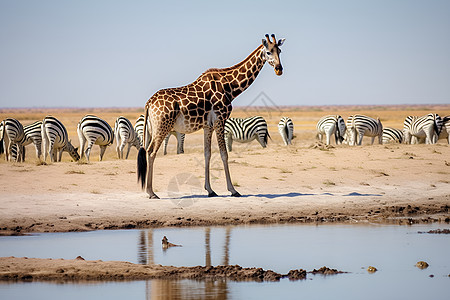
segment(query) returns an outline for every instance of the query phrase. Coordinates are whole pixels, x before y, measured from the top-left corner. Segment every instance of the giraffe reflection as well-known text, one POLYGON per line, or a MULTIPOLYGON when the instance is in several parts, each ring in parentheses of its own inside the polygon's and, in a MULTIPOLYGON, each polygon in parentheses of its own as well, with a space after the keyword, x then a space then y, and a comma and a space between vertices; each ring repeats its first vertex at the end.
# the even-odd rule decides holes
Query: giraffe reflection
MULTIPOLYGON (((146 283, 146 299, 184 299, 193 296, 193 292, 203 299, 228 299, 228 288, 226 280, 218 280, 214 281, 208 280, 201 281, 181 280, 148 280, 146 283)), ((140 230, 138 241, 138 260, 140 264, 154 264, 154 245, 160 246, 158 241, 155 245, 153 240, 154 236, 153 229, 140 230)), ((205 266, 212 266, 211 235, 211 228, 206 227, 204 231, 205 251, 204 250, 205 266)), ((229 265, 230 255, 231 227, 226 227, 225 232, 223 248, 222 265, 229 265)))

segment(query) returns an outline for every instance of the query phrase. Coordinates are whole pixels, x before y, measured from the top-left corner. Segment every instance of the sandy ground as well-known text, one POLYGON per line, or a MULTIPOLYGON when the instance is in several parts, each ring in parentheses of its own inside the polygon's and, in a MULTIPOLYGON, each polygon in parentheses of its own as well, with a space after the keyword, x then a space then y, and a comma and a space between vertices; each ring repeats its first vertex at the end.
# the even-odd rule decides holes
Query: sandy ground
MULTIPOLYGON (((127 262, 109 261, 86 261, 80 256, 75 259, 70 260, 58 259, 46 259, 6 257, 0 257, 0 281, 30 281, 35 280, 78 281, 137 280, 160 279, 210 279, 214 280, 227 278, 228 280, 241 281, 278 281, 282 278, 288 278, 292 280, 306 279, 307 274, 306 270, 301 269, 295 270, 291 270, 286 274, 280 274, 270 270, 264 270, 261 268, 244 268, 237 265, 209 267, 205 266, 185 267, 181 267, 154 265, 140 265, 127 262)), ((318 270, 311 271, 308 273, 329 275, 345 273, 331 268, 323 267, 318 270)))
POLYGON ((168 156, 159 155, 156 161, 154 186, 161 200, 150 200, 137 184, 136 159, 96 161, 86 164, 67 162, 39 165, 32 159, 25 163, 0 163, 0 233, 4 235, 32 232, 75 231, 99 229, 136 228, 155 226, 179 226, 224 224, 331 221, 352 222, 366 221, 379 222, 401 221, 412 219, 420 221, 449 220, 450 192, 450 146, 441 142, 435 145, 368 145, 360 147, 339 146, 334 148, 316 147, 313 140, 308 146, 298 142, 288 148, 274 141, 266 150, 258 144, 237 144, 229 159, 233 183, 243 196, 239 198, 230 197, 226 187, 220 155, 215 150, 212 159, 212 186, 220 197, 208 198, 203 188, 204 161, 201 149, 202 134, 188 136, 186 143, 193 146, 182 155, 175 155, 173 144, 168 156))

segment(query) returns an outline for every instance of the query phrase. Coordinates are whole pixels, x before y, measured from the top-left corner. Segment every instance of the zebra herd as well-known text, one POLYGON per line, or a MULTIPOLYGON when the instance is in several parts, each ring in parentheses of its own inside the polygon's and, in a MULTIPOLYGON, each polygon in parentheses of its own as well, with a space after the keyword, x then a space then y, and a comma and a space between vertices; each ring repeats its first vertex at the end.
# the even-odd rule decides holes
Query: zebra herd
MULTIPOLYGON (((132 146, 139 150, 143 146, 144 136, 144 115, 140 115, 133 126, 129 119, 121 116, 116 119, 114 129, 104 120, 94 115, 85 115, 77 125, 77 133, 79 138, 80 152, 71 144, 65 126, 56 117, 48 116, 41 121, 36 121, 24 127, 17 119, 7 118, 0 123, 0 153, 5 152, 5 160, 25 161, 25 147, 33 142, 39 161, 43 152, 44 162, 49 155, 51 162, 60 161, 63 151, 68 152, 75 162, 85 157, 89 161, 92 147, 97 144, 100 148, 100 160, 102 160, 107 146, 111 145, 116 139, 116 149, 118 158, 123 160, 125 147, 127 147, 125 160, 129 155, 132 146)), ((339 115, 328 115, 321 118, 316 125, 318 139, 322 142, 325 136, 327 146, 334 135, 335 144, 361 145, 364 136, 371 137, 371 144, 377 137, 379 145, 393 142, 413 144, 419 143, 434 144, 438 139, 445 138, 450 145, 450 116, 441 117, 437 114, 431 113, 424 116, 406 116, 402 130, 388 127, 384 128, 379 118, 375 119, 367 116, 358 114, 349 116, 346 121, 339 115)), ((259 115, 246 118, 229 118, 225 125, 225 142, 228 151, 232 151, 233 141, 245 143, 257 140, 264 149, 270 137, 266 120, 259 115)), ((278 130, 285 145, 290 145, 294 136, 294 126, 292 120, 287 117, 282 117, 278 124, 278 130)), ((167 147, 171 134, 177 138, 177 154, 184 153, 185 134, 173 131, 168 134, 164 142, 164 155, 167 155, 167 147)), ((146 136, 151 135, 147 129, 146 136)))
MULTIPOLYGON (((67 151, 75 162, 85 157, 89 163, 92 146, 96 145, 100 146, 100 162, 103 158, 106 148, 116 140, 116 149, 118 158, 123 160, 123 152, 127 145, 125 159, 128 158, 131 147, 135 146, 138 150, 143 146, 144 134, 149 135, 149 130, 144 133, 144 115, 140 115, 133 126, 129 119, 121 116, 116 119, 114 129, 104 120, 94 115, 86 115, 79 122, 77 126, 77 133, 79 138, 80 152, 72 145, 65 127, 60 120, 52 116, 47 116, 43 120, 24 126, 17 120, 12 118, 7 118, 0 123, 0 153, 5 152, 5 160, 20 161, 25 161, 25 146, 34 143, 36 150, 36 154, 39 160, 41 159, 43 145, 44 163, 49 155, 51 162, 61 161, 62 153, 67 151)), ((267 146, 269 135, 267 123, 260 115, 247 118, 228 118, 225 127, 225 140, 228 151, 232 151, 232 145, 233 141, 245 143, 256 139, 263 148, 267 146)), ((279 131, 285 145, 292 144, 294 126, 292 120, 287 117, 283 117, 278 124, 279 131)), ((177 138, 177 154, 184 153, 184 146, 185 134, 173 131, 169 133, 164 142, 164 155, 167 155, 167 147, 171 134, 177 138)))
POLYGON ((322 142, 324 134, 326 137, 326 145, 330 144, 331 135, 334 135, 336 144, 345 143, 351 145, 361 145, 364 136, 372 137, 371 144, 373 144, 376 137, 380 145, 393 142, 400 143, 415 144, 419 143, 434 144, 440 139, 446 139, 450 145, 450 115, 442 118, 437 114, 433 113, 428 114, 420 117, 414 116, 408 116, 405 118, 403 130, 388 127, 384 128, 379 118, 375 119, 364 115, 350 115, 345 123, 341 116, 337 115, 328 115, 321 118, 316 125, 318 139, 322 142))

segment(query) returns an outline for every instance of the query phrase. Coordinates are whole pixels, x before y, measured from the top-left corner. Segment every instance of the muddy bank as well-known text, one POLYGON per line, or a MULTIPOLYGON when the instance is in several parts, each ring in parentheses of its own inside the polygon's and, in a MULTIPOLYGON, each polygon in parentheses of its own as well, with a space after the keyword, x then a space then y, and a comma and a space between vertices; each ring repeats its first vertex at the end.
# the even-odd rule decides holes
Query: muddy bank
MULTIPOLYGON (((244 268, 238 265, 209 267, 198 266, 194 267, 179 267, 155 265, 140 265, 127 262, 113 261, 87 261, 80 257, 72 260, 56 259, 40 259, 32 258, 0 257, 0 280, 5 281, 39 281, 46 280, 69 281, 100 281, 123 280, 171 279, 209 279, 213 280, 220 279, 226 279, 236 281, 278 281, 283 278, 287 278, 293 280, 305 279, 307 275, 305 270, 292 270, 287 274, 280 274, 270 270, 264 270, 261 268, 244 268)), ((325 275, 344 273, 330 268, 322 267, 319 271, 315 270, 310 273, 315 274, 327 274, 325 275)))

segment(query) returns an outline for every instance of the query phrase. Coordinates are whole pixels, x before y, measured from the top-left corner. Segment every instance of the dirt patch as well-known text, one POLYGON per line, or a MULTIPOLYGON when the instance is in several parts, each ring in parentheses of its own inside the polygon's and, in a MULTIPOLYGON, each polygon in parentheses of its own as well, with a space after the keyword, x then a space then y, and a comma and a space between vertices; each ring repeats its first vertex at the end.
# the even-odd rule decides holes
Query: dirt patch
MULTIPOLYGON (((306 278, 306 271, 301 269, 297 270, 292 270, 287 274, 280 274, 270 270, 265 270, 261 268, 244 268, 238 265, 207 267, 202 266, 188 267, 179 267, 155 265, 140 265, 127 262, 111 261, 87 261, 80 257, 72 260, 56 259, 42 259, 30 258, 2 257, 0 260, 0 280, 5 281, 31 281, 38 280, 79 281, 141 280, 154 279, 195 279, 199 280, 208 279, 214 280, 221 279, 226 279, 234 281, 278 281, 283 278, 288 278, 291 280, 297 280, 306 278)), ((344 273, 336 270, 324 267, 319 270, 325 269, 324 274, 333 274, 344 273)))

